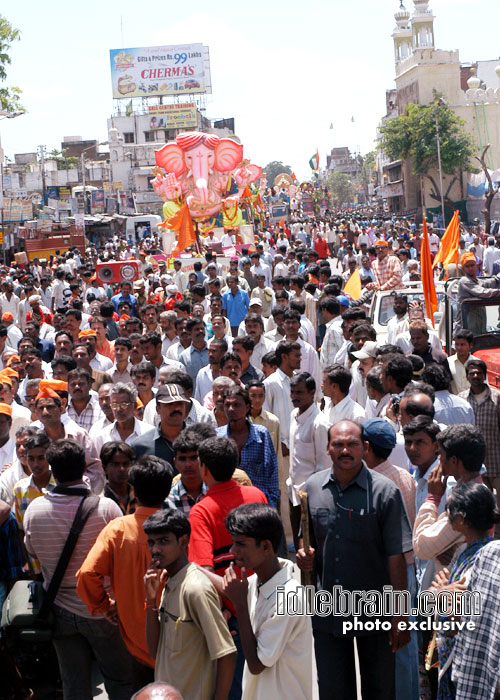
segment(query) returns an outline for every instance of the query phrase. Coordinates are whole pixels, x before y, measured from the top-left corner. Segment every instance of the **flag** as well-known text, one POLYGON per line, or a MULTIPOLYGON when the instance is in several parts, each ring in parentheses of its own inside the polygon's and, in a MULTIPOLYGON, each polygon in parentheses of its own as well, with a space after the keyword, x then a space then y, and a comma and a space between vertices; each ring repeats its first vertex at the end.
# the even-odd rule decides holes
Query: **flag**
POLYGON ((291 176, 293 181, 297 181, 297 178, 294 172, 292 172, 292 176, 291 176))
POLYGON ((133 112, 133 107, 132 98, 127 105, 126 107, 126 111, 125 112, 126 116, 131 116, 133 112))
POLYGON ((285 227, 285 220, 283 215, 278 225, 279 227, 284 229, 285 227))
POLYGON ((248 183, 245 187, 241 196, 243 198, 250 198, 252 197, 252 193, 250 189, 249 188, 248 183))
POLYGON ((333 123, 332 121, 329 128, 332 130, 333 130, 334 126, 333 128, 333 123))
POLYGON ((445 270, 449 264, 452 263, 458 264, 459 258, 459 243, 460 239, 459 222, 459 213, 456 209, 450 222, 441 239, 441 244, 432 264, 433 270, 440 261, 442 263, 445 270))
POLYGON ((421 275, 426 311, 427 315, 431 320, 434 328, 434 313, 438 310, 438 305, 433 273, 430 250, 429 239, 426 219, 424 214, 423 219, 423 231, 420 256, 421 268, 421 275))
POLYGON ((317 148, 316 154, 311 157, 309 161, 309 164, 312 170, 317 171, 319 167, 319 152, 317 148))
POLYGON ((343 290, 342 289, 343 293, 347 294, 351 297, 356 300, 360 298, 362 293, 362 287, 360 273, 358 268, 356 268, 353 273, 352 273, 343 290))
POLYGON ((187 203, 185 203, 179 210, 179 211, 168 219, 165 223, 166 227, 178 232, 176 248, 170 253, 170 257, 176 258, 184 250, 188 247, 196 243, 196 236, 187 203))

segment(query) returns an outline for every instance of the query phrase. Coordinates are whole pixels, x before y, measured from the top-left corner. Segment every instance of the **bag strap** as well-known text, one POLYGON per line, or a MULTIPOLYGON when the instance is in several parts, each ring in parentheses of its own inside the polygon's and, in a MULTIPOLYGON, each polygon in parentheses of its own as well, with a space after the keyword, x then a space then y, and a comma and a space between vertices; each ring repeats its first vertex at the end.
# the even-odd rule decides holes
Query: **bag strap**
POLYGON ((80 503, 74 519, 67 539, 52 577, 39 612, 38 617, 43 619, 47 617, 54 601, 76 545, 79 536, 88 518, 98 505, 100 498, 87 492, 82 499, 80 503))

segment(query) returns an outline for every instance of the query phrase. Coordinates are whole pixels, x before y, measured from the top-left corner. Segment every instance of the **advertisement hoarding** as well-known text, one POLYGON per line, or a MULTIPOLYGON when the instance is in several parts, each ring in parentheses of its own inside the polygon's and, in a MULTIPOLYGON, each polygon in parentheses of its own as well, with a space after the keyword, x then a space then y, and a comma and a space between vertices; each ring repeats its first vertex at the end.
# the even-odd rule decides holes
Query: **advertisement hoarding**
POLYGON ((110 56, 113 98, 126 98, 185 94, 206 92, 210 82, 205 73, 205 50, 203 44, 194 44, 118 49, 110 50, 110 56))
POLYGON ((163 105, 150 105, 148 110, 150 118, 149 130, 162 129, 192 128, 197 126, 196 104, 193 102, 188 103, 163 105))

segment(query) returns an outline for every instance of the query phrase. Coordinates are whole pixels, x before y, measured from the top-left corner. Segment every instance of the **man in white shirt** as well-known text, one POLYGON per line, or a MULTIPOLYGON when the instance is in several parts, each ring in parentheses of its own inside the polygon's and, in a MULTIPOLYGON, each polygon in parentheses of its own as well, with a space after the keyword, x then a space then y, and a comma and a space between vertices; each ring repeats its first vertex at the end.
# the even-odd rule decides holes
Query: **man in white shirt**
POLYGON ((262 370, 262 356, 275 349, 275 343, 264 336, 264 322, 262 317, 257 314, 252 313, 247 315, 245 322, 246 333, 252 338, 255 344, 253 350, 250 360, 250 364, 258 370, 262 370))
POLYGON ((111 407, 115 418, 114 422, 103 428, 100 435, 94 437, 94 443, 99 454, 102 447, 105 443, 112 441, 124 441, 128 444, 132 444, 133 440, 151 429, 151 426, 139 420, 134 416, 136 405, 137 395, 137 391, 133 385, 119 382, 113 385, 110 391, 111 407))
POLYGON ((113 367, 113 363, 111 359, 96 352, 97 340, 97 331, 87 328, 87 329, 80 331, 78 335, 79 341, 84 343, 87 346, 90 358, 90 367, 96 371, 105 372, 113 367))
POLYGON ((484 249, 483 258, 483 274, 490 276, 493 274, 493 266, 494 262, 500 258, 500 249, 496 246, 494 237, 488 237, 488 246, 484 249))
POLYGON ((308 372, 315 379, 317 387, 317 398, 320 398, 321 372, 318 354, 312 346, 301 338, 299 334, 300 328, 300 315, 298 311, 289 308, 284 315, 284 322, 285 340, 291 342, 298 342, 301 348, 301 363, 300 367, 301 371, 308 372))
POLYGON ((402 294, 395 294, 393 301, 393 305, 394 315, 389 320, 386 327, 387 331, 387 344, 394 344, 395 334, 395 330, 399 323, 408 319, 408 301, 406 296, 402 294))
POLYGON ((22 332, 19 329, 14 322, 15 318, 11 311, 7 311, 2 313, 1 320, 2 324, 7 330, 7 338, 6 345, 16 350, 19 342, 23 336, 22 332))
POLYGON ((328 423, 325 416, 320 411, 314 399, 316 391, 316 381, 306 372, 300 372, 292 377, 290 381, 291 391, 291 399, 294 409, 291 414, 290 429, 290 462, 289 475, 287 482, 291 525, 295 548, 298 550, 299 540, 298 536, 301 516, 299 492, 311 474, 328 468, 331 462, 325 447, 328 442, 328 423))
POLYGON ((349 390, 352 380, 352 376, 350 370, 338 365, 330 368, 324 373, 323 390, 325 397, 325 406, 323 410, 330 426, 334 425, 343 420, 350 420, 360 424, 364 422, 366 416, 364 408, 355 402, 349 395, 349 390))
POLYGON ((261 262, 259 253, 255 252, 251 256, 252 265, 250 269, 251 272, 256 278, 257 274, 263 274, 265 277, 265 286, 271 286, 271 278, 272 280, 271 270, 269 266, 261 262))
POLYGON ((464 329, 460 329, 455 334, 453 340, 456 353, 447 358, 450 371, 452 375, 452 381, 450 386, 450 390, 453 394, 457 395, 464 391, 466 391, 471 387, 466 375, 465 366, 467 361, 471 356, 474 336, 471 331, 464 329))
POLYGON ((15 454, 16 444, 14 439, 10 438, 10 434, 12 423, 12 408, 8 405, 0 402, 0 469, 6 465, 12 463, 15 454))

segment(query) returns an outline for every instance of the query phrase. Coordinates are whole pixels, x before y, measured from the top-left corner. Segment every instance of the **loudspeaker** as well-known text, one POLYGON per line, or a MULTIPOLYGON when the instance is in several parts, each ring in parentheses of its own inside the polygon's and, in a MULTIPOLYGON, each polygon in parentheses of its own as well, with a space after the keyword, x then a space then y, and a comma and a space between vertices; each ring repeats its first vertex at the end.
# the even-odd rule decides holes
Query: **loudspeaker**
POLYGON ((98 263, 96 266, 96 276, 101 282, 109 284, 111 283, 128 282, 132 283, 139 278, 139 261, 133 260, 129 260, 125 261, 113 261, 105 263, 98 263))

